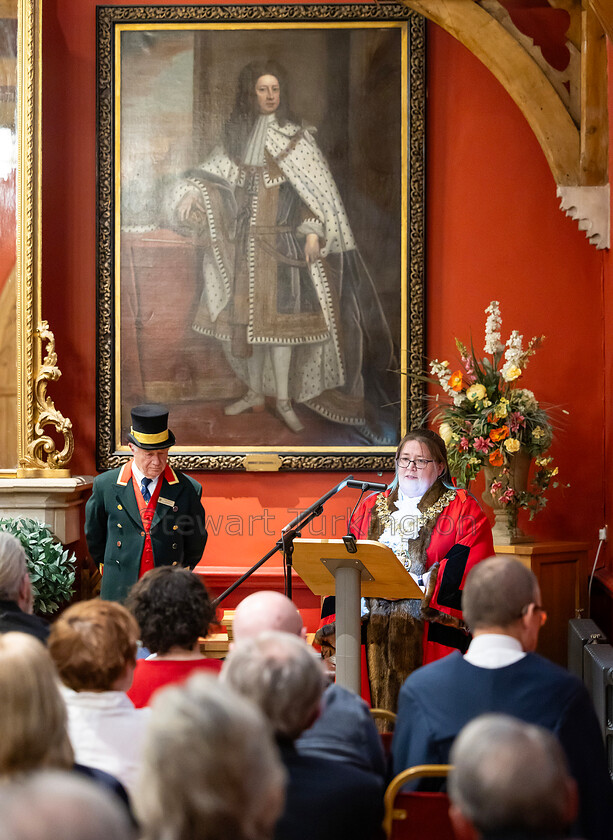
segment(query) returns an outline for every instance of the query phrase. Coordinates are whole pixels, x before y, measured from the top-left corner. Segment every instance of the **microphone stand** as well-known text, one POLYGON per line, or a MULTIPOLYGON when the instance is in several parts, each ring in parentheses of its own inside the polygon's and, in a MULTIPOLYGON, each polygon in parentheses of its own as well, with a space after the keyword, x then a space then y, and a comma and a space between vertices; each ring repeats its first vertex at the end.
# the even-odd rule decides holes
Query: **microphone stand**
POLYGON ((291 600, 292 594, 292 561, 294 546, 294 539, 300 536, 300 530, 323 512, 323 506, 326 501, 345 487, 349 481, 355 481, 353 476, 348 476, 285 526, 282 530, 282 535, 273 548, 211 603, 216 607, 229 595, 245 581, 259 568, 278 551, 283 550, 286 560, 286 568, 285 593, 291 600))

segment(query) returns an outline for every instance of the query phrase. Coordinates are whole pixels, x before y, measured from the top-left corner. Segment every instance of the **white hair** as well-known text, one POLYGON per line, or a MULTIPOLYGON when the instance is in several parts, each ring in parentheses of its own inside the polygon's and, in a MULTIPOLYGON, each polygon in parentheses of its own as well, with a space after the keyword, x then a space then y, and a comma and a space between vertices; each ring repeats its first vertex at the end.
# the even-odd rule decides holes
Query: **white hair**
POLYGON ((526 723, 507 715, 499 714, 487 714, 476 718, 464 727, 454 742, 450 755, 450 762, 453 766, 448 782, 449 798, 480 833, 523 832, 532 837, 563 835, 569 821, 568 800, 570 778, 564 753, 556 738, 544 728, 526 723))
POLYGON ((158 692, 152 706, 152 712, 144 749, 139 791, 135 804, 142 827, 144 840, 250 840, 270 840, 284 801, 285 773, 267 721, 256 707, 214 678, 198 673, 182 685, 169 687, 158 692))
POLYGON ((24 577, 28 572, 27 558, 23 546, 17 538, 5 531, 0 531, 0 599, 16 601, 19 594, 19 590, 24 577))
POLYGON ((38 771, 30 775, 17 778, 0 787, 0 812, 2 816, 2 840, 110 840, 130 840, 134 834, 126 807, 116 796, 92 781, 67 771, 38 771))
POLYGON ((265 632, 254 638, 242 640, 232 649, 223 666, 221 678, 236 690, 256 703, 270 721, 276 735, 294 740, 308 727, 317 711, 326 682, 322 666, 314 651, 296 635, 280 632, 265 632))

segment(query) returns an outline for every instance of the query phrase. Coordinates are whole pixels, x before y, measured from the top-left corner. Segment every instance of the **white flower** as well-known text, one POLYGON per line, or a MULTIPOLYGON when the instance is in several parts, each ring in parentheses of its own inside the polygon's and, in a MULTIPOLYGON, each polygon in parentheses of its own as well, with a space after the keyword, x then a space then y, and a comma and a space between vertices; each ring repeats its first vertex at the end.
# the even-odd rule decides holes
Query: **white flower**
POLYGON ((430 371, 431 375, 436 376, 440 386, 447 395, 454 397, 455 393, 449 385, 449 362, 445 360, 441 362, 436 359, 430 362, 430 371))
POLYGON ((485 344, 484 349, 487 354, 494 354, 500 352, 503 348, 501 341, 501 335, 499 330, 502 322, 499 307, 499 302, 494 300, 490 304, 485 311, 488 316, 485 329, 485 344))
POLYGON ((513 330, 506 344, 505 359, 507 364, 505 366, 513 366, 521 367, 521 362, 523 354, 522 345, 523 337, 517 330, 513 330))

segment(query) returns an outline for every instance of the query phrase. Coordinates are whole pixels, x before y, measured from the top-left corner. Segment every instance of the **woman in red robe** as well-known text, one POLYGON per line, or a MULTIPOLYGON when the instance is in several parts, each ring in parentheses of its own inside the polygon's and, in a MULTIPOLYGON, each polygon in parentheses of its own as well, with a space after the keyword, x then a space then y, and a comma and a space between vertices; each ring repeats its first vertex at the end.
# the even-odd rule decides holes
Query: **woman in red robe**
POLYGON ((475 498, 465 490, 454 487, 449 471, 445 445, 440 436, 425 428, 407 433, 396 450, 396 477, 385 492, 369 496, 361 503, 351 521, 351 531, 357 539, 378 540, 391 548, 424 592, 424 600, 406 599, 392 601, 376 598, 366 599, 365 606, 368 616, 366 635, 368 666, 372 705, 395 711, 399 689, 408 675, 417 667, 442 657, 456 649, 466 651, 470 638, 462 622, 461 593, 466 575, 474 565, 494 553, 491 527, 475 498))

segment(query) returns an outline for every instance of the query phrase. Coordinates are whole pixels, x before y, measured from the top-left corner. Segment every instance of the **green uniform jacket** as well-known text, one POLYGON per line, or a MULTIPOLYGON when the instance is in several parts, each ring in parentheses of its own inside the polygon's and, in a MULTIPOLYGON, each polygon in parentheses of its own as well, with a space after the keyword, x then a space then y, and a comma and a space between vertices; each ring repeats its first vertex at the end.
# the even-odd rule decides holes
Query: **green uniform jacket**
MULTIPOLYGON (((104 565, 101 592, 102 599, 123 601, 130 587, 138 580, 145 535, 132 482, 131 461, 121 467, 95 477, 92 495, 86 505, 85 533, 90 554, 96 563, 104 565)), ((190 477, 174 470, 167 465, 162 478, 162 484, 150 531, 155 565, 179 565, 194 568, 201 558, 207 539, 205 512, 200 500, 202 487, 190 477)))

